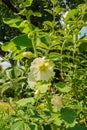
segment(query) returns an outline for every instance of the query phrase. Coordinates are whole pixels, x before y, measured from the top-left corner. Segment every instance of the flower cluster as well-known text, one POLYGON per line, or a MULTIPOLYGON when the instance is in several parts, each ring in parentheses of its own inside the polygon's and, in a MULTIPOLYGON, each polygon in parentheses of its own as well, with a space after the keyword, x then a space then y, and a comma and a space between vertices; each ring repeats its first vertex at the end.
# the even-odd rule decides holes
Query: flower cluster
POLYGON ((44 57, 42 58, 39 57, 39 58, 34 59, 32 63, 31 63, 29 75, 28 82, 29 86, 32 88, 35 86, 37 81, 44 81, 48 82, 50 79, 54 77, 55 73, 53 70, 54 68, 54 63, 51 61, 45 59, 44 57))

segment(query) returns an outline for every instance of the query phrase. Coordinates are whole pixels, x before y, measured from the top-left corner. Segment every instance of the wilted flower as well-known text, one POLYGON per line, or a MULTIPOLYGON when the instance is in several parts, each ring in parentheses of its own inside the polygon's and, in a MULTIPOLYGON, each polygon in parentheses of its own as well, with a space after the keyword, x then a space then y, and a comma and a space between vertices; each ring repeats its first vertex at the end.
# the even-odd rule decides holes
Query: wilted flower
POLYGON ((35 60, 31 63, 30 70, 28 84, 29 82, 30 88, 33 84, 34 87, 35 82, 40 81, 48 81, 52 78, 54 77, 55 73, 53 70, 54 66, 54 63, 51 61, 47 60, 44 58, 35 58, 37 59, 33 59, 35 60))
POLYGON ((51 102, 55 108, 59 109, 59 111, 62 105, 62 97, 58 95, 55 95, 51 100, 51 102))

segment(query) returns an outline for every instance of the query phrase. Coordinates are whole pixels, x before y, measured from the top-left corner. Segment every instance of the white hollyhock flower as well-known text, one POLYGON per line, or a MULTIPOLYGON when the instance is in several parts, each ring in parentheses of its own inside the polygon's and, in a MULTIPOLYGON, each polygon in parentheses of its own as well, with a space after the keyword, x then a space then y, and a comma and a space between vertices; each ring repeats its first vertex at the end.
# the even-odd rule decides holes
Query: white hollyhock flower
POLYGON ((55 108, 58 108, 56 109, 60 110, 62 106, 62 97, 58 95, 55 95, 51 100, 51 102, 55 108))
POLYGON ((34 59, 32 63, 31 63, 29 76, 29 80, 28 81, 30 86, 31 82, 30 84, 31 81, 33 85, 34 83, 34 81, 48 81, 52 78, 54 77, 55 73, 53 70, 54 68, 54 63, 51 61, 44 59, 46 58, 39 58, 41 57, 34 59))

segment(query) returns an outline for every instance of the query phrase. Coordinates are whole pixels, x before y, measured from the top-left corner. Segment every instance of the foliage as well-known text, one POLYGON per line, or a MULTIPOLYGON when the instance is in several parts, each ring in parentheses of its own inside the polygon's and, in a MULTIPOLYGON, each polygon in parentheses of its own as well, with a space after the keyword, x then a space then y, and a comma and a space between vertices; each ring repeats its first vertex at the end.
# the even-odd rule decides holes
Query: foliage
POLYGON ((26 17, 26 20, 24 20, 20 17, 12 18, 4 18, 3 22, 13 28, 20 30, 20 35, 13 38, 8 42, 6 42, 1 46, 2 50, 7 53, 3 60, 5 61, 14 60, 13 66, 6 69, 0 69, 0 91, 1 95, 2 103, 7 102, 6 109, 0 109, 0 129, 7 130, 68 130, 73 130, 77 129, 86 130, 87 128, 87 94, 86 89, 87 91, 87 37, 81 38, 83 39, 78 39, 78 36, 82 27, 86 26, 87 7, 86 3, 78 5, 76 9, 69 10, 65 18, 61 15, 65 10, 64 8, 57 5, 57 0, 51 0, 51 6, 48 8, 45 7, 45 11, 51 15, 51 19, 44 20, 40 23, 40 27, 33 24, 31 20, 32 16, 37 18, 38 20, 43 18, 42 12, 36 12, 30 9, 33 5, 33 0, 24 0, 26 1, 21 0, 21 5, 19 13, 26 17), (59 14, 63 24, 60 28, 58 25, 58 18, 59 14), (32 87, 30 83, 35 83, 36 83, 32 87), (45 79, 48 75, 47 80, 45 79))

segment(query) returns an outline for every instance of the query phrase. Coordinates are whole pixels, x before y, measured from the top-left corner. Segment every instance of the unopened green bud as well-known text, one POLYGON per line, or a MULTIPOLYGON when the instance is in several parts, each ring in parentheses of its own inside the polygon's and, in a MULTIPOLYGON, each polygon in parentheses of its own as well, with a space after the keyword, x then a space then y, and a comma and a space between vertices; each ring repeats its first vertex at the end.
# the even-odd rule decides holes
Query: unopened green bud
POLYGON ((32 32, 31 31, 28 35, 29 38, 33 38, 34 37, 34 33, 32 32))

